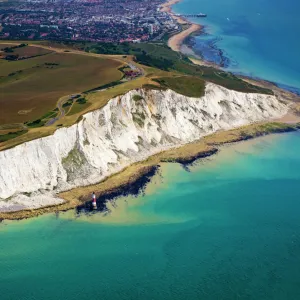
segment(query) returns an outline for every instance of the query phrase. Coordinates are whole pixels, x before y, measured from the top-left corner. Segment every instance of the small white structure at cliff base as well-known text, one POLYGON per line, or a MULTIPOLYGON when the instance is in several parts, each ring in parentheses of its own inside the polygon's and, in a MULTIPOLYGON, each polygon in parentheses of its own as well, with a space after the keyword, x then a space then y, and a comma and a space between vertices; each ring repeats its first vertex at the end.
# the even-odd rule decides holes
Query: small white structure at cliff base
POLYGON ((95 211, 97 208, 96 196, 94 192, 93 191, 92 198, 92 206, 95 211))

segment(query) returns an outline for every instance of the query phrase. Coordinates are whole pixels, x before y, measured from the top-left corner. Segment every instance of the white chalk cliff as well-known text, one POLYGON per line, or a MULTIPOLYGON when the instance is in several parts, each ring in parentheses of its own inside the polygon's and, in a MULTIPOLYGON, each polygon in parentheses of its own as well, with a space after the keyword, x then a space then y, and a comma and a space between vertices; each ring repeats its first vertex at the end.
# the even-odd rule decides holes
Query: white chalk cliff
POLYGON ((191 98, 178 94, 171 90, 159 91, 134 90, 110 100, 104 108, 85 114, 80 122, 68 128, 58 129, 53 135, 28 142, 7 150, 0 152, 0 210, 5 211, 22 209, 26 207, 35 208, 46 205, 60 203, 61 199, 56 198, 55 193, 75 187, 87 185, 99 182, 107 176, 119 171, 134 162, 143 160, 149 156, 164 150, 194 141, 221 129, 225 130, 258 121, 280 117, 287 113, 287 106, 281 102, 274 96, 251 93, 247 94, 230 90, 208 82, 203 98, 191 98))

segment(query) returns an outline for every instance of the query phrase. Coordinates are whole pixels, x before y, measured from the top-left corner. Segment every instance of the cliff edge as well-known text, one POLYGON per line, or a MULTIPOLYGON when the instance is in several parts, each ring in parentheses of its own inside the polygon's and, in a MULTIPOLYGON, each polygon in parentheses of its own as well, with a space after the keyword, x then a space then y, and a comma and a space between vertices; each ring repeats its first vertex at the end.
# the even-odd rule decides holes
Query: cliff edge
POLYGON ((80 122, 70 127, 58 129, 53 135, 28 142, 7 150, 0 152, 0 211, 12 211, 31 208, 36 208, 64 202, 55 196, 59 192, 76 187, 98 183, 106 177, 115 173, 135 162, 143 160, 158 152, 192 142, 219 130, 226 130, 255 122, 277 118, 287 114, 288 106, 278 100, 275 96, 251 93, 243 93, 230 90, 212 83, 207 83, 205 89, 205 96, 198 98, 190 98, 179 94, 171 90, 162 91, 158 90, 133 90, 123 95, 112 99, 101 109, 85 114, 80 122))

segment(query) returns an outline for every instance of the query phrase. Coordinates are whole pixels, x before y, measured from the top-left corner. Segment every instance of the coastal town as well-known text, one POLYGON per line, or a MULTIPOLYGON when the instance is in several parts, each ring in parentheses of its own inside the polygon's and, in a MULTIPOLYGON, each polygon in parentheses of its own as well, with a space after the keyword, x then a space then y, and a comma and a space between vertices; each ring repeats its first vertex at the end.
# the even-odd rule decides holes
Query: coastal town
POLYGON ((16 1, 0 2, 0 39, 33 40, 80 40, 100 42, 140 42, 160 39, 167 33, 178 30, 178 23, 175 18, 162 8, 164 0, 155 0, 151 1, 145 0, 74 0, 70 1, 60 0, 28 0, 26 1, 16 1))

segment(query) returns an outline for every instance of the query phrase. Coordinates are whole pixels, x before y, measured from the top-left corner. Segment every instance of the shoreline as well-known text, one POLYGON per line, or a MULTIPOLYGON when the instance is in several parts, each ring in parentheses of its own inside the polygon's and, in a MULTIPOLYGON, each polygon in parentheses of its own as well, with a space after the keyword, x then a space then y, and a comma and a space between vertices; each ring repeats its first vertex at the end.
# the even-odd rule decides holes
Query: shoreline
MULTIPOLYGON (((167 45, 174 51, 179 52, 189 57, 189 58, 194 64, 207 67, 212 67, 221 70, 223 70, 221 65, 215 63, 204 59, 198 54, 194 50, 189 44, 185 42, 188 38, 197 33, 202 34, 204 30, 204 26, 200 24, 191 22, 191 21, 184 19, 186 18, 176 16, 172 10, 172 6, 182 1, 183 0, 170 0, 160 6, 162 11, 167 13, 175 20, 176 20, 179 26, 183 25, 189 25, 189 27, 171 36, 168 40, 167 45)), ((300 93, 298 88, 291 86, 286 86, 286 88, 279 83, 268 81, 260 78, 250 77, 249 76, 237 73, 232 73, 243 80, 247 79, 255 81, 256 83, 261 82, 270 84, 274 86, 279 89, 283 90, 300 98, 300 93)), ((226 68, 224 71, 226 72, 226 68)))
POLYGON ((189 57, 189 58, 194 64, 207 67, 213 67, 217 69, 221 69, 220 66, 215 63, 202 59, 202 57, 195 52, 191 46, 184 42, 195 33, 203 34, 204 26, 200 24, 191 22, 187 20, 183 17, 176 16, 172 10, 172 6, 182 1, 183 0, 170 0, 160 6, 162 11, 168 13, 178 24, 180 26, 184 25, 188 25, 189 27, 173 35, 168 39, 167 44, 173 51, 181 53, 189 57))
POLYGON ((200 57, 193 51, 193 49, 184 44, 184 41, 193 34, 202 31, 204 27, 199 24, 191 22, 182 17, 176 16, 172 10, 172 6, 182 1, 183 0, 170 0, 160 6, 160 10, 167 13, 177 22, 179 26, 188 25, 189 27, 183 30, 178 33, 171 36, 168 40, 167 44, 173 51, 180 52, 189 56, 190 55, 196 59, 200 62, 202 62, 201 65, 210 65, 209 62, 202 61, 200 57), (186 51, 182 51, 183 46, 187 47, 186 51))
POLYGON ((202 26, 198 24, 192 23, 191 23, 189 27, 186 29, 177 34, 176 34, 169 38, 168 42, 168 46, 174 51, 178 52, 182 52, 181 49, 184 44, 184 42, 188 37, 194 33, 198 32, 202 30, 202 26))
POLYGON ((172 35, 168 40, 167 44, 172 50, 177 52, 181 52, 181 48, 184 43, 185 40, 192 34, 201 31, 204 27, 199 24, 193 23, 189 21, 182 17, 176 16, 174 12, 172 10, 172 6, 182 1, 183 0, 170 0, 160 6, 160 10, 167 13, 177 22, 179 26, 188 25, 188 28, 185 29, 176 34, 172 35))
POLYGON ((165 12, 171 15, 172 18, 176 20, 179 24, 184 24, 191 23, 189 22, 183 18, 175 15, 173 11, 172 10, 172 6, 182 1, 183 0, 170 0, 160 5, 160 11, 165 12))
POLYGON ((56 213, 74 209, 81 210, 90 210, 91 195, 94 190, 97 197, 97 203, 102 212, 106 209, 105 203, 113 198, 124 195, 139 193, 151 179, 158 169, 161 163, 178 163, 187 166, 197 160, 212 156, 217 153, 222 145, 244 141, 266 135, 279 133, 294 132, 300 129, 300 123, 291 124, 276 122, 265 122, 261 123, 248 125, 227 131, 221 131, 205 137, 195 142, 165 151, 149 157, 144 161, 135 163, 116 174, 109 177, 97 184, 89 186, 75 188, 58 194, 57 196, 66 201, 62 204, 49 206, 36 209, 15 211, 16 212, 0 212, 0 222, 3 220, 19 220, 34 217, 48 213, 56 213))

